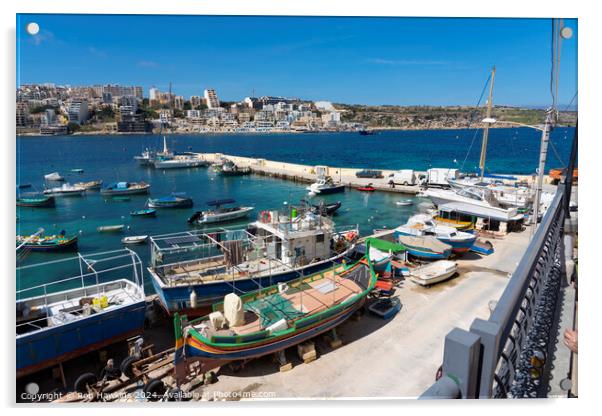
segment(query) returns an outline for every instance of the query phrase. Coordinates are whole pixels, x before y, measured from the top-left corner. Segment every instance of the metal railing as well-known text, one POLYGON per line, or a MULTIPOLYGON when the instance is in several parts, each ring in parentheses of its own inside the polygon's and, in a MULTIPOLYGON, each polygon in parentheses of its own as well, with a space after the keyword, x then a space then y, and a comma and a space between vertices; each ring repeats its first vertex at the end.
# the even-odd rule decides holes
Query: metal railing
POLYGON ((468 331, 455 328, 445 337, 442 377, 422 394, 421 398, 494 398, 517 397, 540 397, 545 395, 544 374, 553 352, 554 327, 556 323, 561 280, 564 273, 564 251, 562 235, 567 204, 566 199, 570 199, 570 188, 565 184, 559 186, 555 196, 520 262, 508 283, 489 319, 475 319, 468 331))

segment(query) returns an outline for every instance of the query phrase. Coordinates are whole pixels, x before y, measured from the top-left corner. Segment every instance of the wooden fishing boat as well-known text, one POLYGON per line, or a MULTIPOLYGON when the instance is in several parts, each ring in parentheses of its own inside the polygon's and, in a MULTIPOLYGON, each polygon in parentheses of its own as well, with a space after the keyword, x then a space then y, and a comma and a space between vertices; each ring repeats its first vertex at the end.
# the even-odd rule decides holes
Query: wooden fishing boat
POLYGON ((193 206, 193 200, 189 197, 174 195, 164 197, 156 198, 148 198, 147 204, 149 208, 165 208, 169 209, 180 208, 188 208, 193 206))
POLYGON ((124 224, 121 224, 117 225, 113 225, 103 226, 99 226, 97 229, 98 232, 122 232, 125 227, 125 225, 124 224))
POLYGON ((28 207, 40 207, 44 208, 51 207, 55 207, 55 197, 50 195, 36 194, 30 195, 23 195, 17 198, 16 203, 17 206, 28 207))
POLYGON ((145 244, 148 238, 148 235, 140 235, 138 236, 129 236, 125 237, 120 241, 125 244, 145 244))
POLYGON ((364 304, 366 298, 376 285, 376 276, 370 265, 370 259, 366 257, 351 266, 340 265, 335 268, 245 294, 240 297, 233 293, 226 295, 224 302, 213 305, 213 313, 189 322, 183 329, 181 317, 177 314, 174 319, 176 338, 175 355, 176 377, 178 384, 184 382, 189 374, 189 366, 194 363, 200 363, 200 372, 206 372, 231 361, 251 359, 278 352, 301 343, 327 331, 332 330, 342 323, 364 304))
POLYGON ((105 188, 101 189, 101 195, 124 195, 145 194, 149 192, 150 185, 143 182, 134 183, 128 182, 117 182, 111 184, 105 188))
POLYGON ((70 236, 66 236, 62 234, 59 235, 41 236, 22 236, 20 235, 16 236, 16 243, 17 247, 21 246, 20 250, 41 251, 58 251, 77 250, 78 235, 70 236))
POLYGON ((401 300, 397 297, 391 297, 387 298, 384 298, 377 301, 368 306, 368 310, 372 313, 384 319, 389 319, 399 312, 401 309, 401 300))
POLYGON ((457 262, 446 260, 440 260, 411 270, 409 278, 415 283, 424 286, 428 286, 448 279, 454 275, 457 270, 457 262))
POLYGON ((130 212, 131 217, 132 216, 141 217, 155 217, 156 215, 157 210, 152 208, 148 208, 148 209, 135 210, 130 212))
POLYGON ((96 181, 81 182, 75 183, 74 186, 81 187, 87 190, 99 190, 104 182, 101 180, 94 180, 96 181))
POLYGON ((398 235, 397 237, 399 242, 405 246, 409 254, 415 257, 428 260, 436 260, 447 259, 451 254, 452 250, 451 246, 440 241, 436 238, 431 236, 416 236, 398 235))

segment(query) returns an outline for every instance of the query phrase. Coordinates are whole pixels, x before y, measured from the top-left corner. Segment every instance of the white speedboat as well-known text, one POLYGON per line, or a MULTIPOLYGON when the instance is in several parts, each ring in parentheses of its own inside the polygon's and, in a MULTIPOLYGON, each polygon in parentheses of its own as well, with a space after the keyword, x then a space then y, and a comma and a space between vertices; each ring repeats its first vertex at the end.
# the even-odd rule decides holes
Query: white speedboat
POLYGON ((232 204, 236 201, 232 199, 225 199, 207 202, 209 206, 213 207, 213 209, 205 211, 198 211, 189 218, 188 222, 192 224, 194 223, 199 224, 211 224, 231 221, 243 218, 249 215, 249 213, 255 208, 251 207, 225 207, 222 205, 232 204))
POLYGON ((462 178, 464 179, 448 180, 448 181, 452 189, 460 190, 462 189, 469 188, 486 189, 492 192, 499 204, 503 207, 509 207, 526 208, 533 200, 533 193, 531 189, 527 187, 522 187, 510 186, 498 181, 476 178, 462 178))
POLYGON ((314 194, 318 194, 322 195, 335 193, 344 192, 346 186, 337 182, 336 185, 330 176, 325 176, 327 177, 319 178, 317 181, 306 188, 310 193, 314 194))
POLYGON ((44 195, 61 196, 82 196, 87 189, 81 186, 76 186, 66 183, 59 187, 50 188, 43 191, 44 195))
POLYGON ((409 279, 415 283, 424 286, 429 286, 433 284, 441 282, 453 276, 457 270, 457 262, 446 260, 440 260, 432 263, 421 266, 410 271, 409 279))
POLYGON ((63 181, 65 180, 63 176, 61 176, 58 172, 55 172, 51 173, 44 175, 44 179, 50 181, 63 181))
POLYGON ((483 189, 471 187, 461 189, 449 190, 429 188, 424 193, 438 206, 444 205, 450 203, 462 203, 478 207, 480 212, 489 217, 510 220, 518 217, 517 207, 507 208, 502 207, 492 191, 488 189, 483 189))
POLYGON ((205 161, 197 157, 191 156, 178 155, 166 160, 160 159, 154 161, 154 167, 157 169, 167 169, 188 168, 206 166, 209 164, 205 161))

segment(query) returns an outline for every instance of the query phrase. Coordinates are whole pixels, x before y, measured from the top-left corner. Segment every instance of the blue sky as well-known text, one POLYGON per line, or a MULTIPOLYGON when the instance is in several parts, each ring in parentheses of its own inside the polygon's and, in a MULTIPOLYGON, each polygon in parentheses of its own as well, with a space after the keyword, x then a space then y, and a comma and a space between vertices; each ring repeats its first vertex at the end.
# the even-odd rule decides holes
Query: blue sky
MULTIPOLYGON (((295 96, 307 99, 364 104, 430 105, 467 105, 476 103, 493 64, 497 67, 494 104, 546 106, 552 102, 549 89, 551 19, 478 19, 294 17, 174 16, 64 15, 17 15, 17 83, 50 82, 75 85, 111 83, 143 85, 146 96, 151 85, 166 90, 170 80, 177 95, 201 95, 204 88, 215 88, 222 100, 238 100, 250 94, 295 96), (37 36, 29 36, 24 27, 31 21, 38 23, 41 29, 37 36)), ((559 98, 559 103, 567 105, 577 91, 577 20, 568 20, 564 23, 574 29, 574 38, 563 42, 559 98)))

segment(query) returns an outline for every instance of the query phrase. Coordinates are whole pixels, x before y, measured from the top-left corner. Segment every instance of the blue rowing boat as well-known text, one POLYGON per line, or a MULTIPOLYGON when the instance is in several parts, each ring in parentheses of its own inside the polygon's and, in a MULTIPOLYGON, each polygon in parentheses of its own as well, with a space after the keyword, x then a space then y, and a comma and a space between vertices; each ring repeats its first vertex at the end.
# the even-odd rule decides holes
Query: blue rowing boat
POLYGON ((155 217, 156 215, 157 210, 153 208, 149 208, 147 209, 135 210, 130 212, 131 217, 132 216, 141 217, 155 217))
POLYGON ((431 236, 423 236, 419 237, 415 236, 397 235, 398 241, 406 247, 408 253, 413 256, 421 259, 430 260, 440 260, 449 258, 452 252, 452 247, 431 236))

